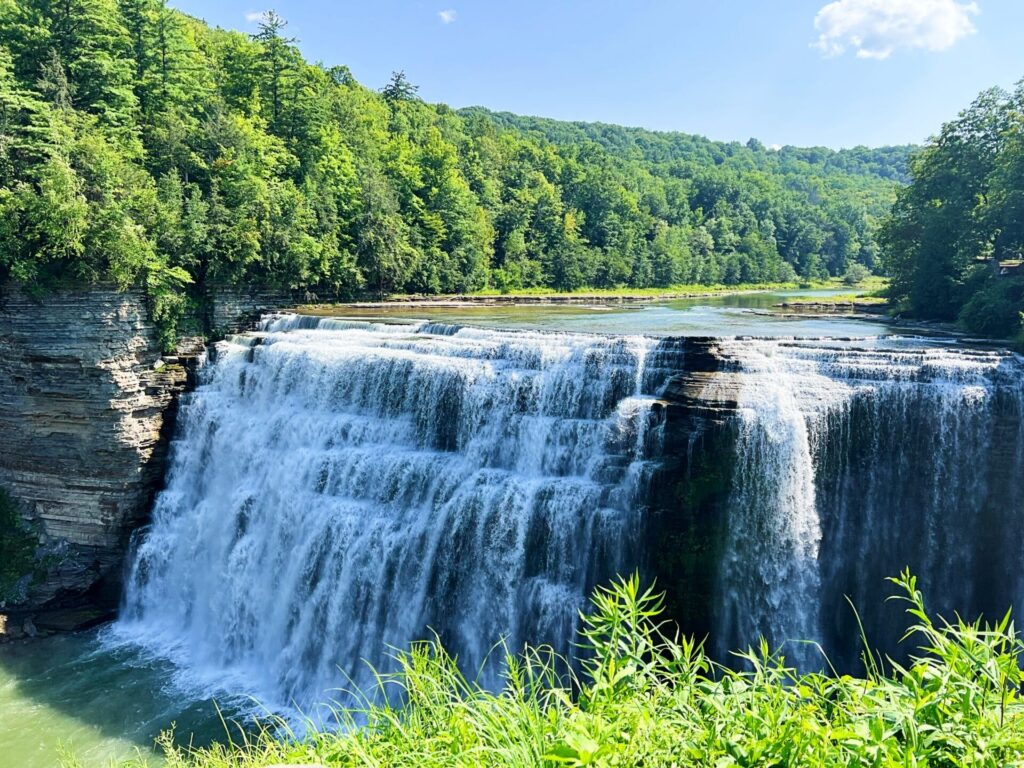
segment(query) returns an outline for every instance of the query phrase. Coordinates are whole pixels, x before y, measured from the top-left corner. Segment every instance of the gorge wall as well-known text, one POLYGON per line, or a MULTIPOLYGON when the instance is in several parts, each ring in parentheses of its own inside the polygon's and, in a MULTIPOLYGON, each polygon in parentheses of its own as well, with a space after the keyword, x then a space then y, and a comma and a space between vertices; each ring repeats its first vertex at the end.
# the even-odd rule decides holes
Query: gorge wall
POLYGON ((116 591, 116 582, 129 532, 142 521, 162 475, 166 441, 161 439, 173 417, 169 407, 187 382, 186 369, 176 360, 163 360, 155 341, 156 336, 139 293, 108 290, 57 293, 36 301, 15 290, 5 290, 0 308, 0 483, 15 500, 38 539, 41 566, 34 578, 26 573, 16 594, 8 596, 8 609, 81 604, 84 594, 107 591, 111 594, 93 594, 94 599, 109 606, 116 591))
MULTIPOLYGON (((0 485, 15 502, 37 551, 33 572, 13 576, 13 588, 0 597, 0 612, 14 617, 7 627, 16 633, 22 616, 33 615, 42 629, 48 620, 70 627, 111 613, 119 599, 124 556, 130 534, 146 519, 154 495, 163 482, 165 454, 174 422, 176 397, 188 385, 190 361, 203 349, 202 338, 186 339, 176 355, 162 355, 141 292, 106 289, 55 292, 36 300, 9 284, 0 291, 0 485), (53 611, 71 607, 78 612, 53 611)), ((289 301, 289 296, 225 292, 208 302, 209 325, 222 333, 239 327, 257 311, 289 301)))

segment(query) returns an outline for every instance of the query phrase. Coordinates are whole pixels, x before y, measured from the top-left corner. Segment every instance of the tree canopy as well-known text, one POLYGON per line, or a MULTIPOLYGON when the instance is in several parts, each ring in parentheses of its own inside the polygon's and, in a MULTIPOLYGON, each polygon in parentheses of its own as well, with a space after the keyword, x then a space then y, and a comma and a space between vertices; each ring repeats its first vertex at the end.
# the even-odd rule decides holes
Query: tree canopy
POLYGON ((900 190, 891 213, 881 230, 885 266, 892 279, 891 295, 914 315, 941 320, 958 320, 971 331, 1005 337, 1021 332, 1021 314, 1024 310, 1024 271, 1019 267, 1024 251, 1024 82, 1011 94, 995 88, 983 93, 955 119, 943 125, 938 134, 910 162, 911 184, 900 190))
POLYGON ((280 16, 267 11, 253 35, 213 28, 153 0, 0 0, 0 279, 13 278, 34 290, 99 281, 144 286, 170 338, 187 299, 220 285, 309 288, 322 297, 394 292, 455 293, 485 288, 656 286, 774 281, 842 275, 855 263, 873 270, 879 265, 875 231, 905 173, 907 148, 834 150, 765 147, 595 124, 566 123, 426 104, 403 72, 396 72, 380 94, 359 84, 347 68, 306 63, 280 16))

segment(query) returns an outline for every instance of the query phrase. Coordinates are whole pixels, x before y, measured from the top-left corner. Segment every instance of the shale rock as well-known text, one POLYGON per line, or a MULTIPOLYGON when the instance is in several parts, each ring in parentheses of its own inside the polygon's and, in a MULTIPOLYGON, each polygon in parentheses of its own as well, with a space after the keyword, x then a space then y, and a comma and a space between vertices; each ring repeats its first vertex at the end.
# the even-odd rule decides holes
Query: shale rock
POLYGON ((146 516, 150 500, 161 481, 167 441, 161 437, 173 419, 172 403, 187 383, 186 367, 179 362, 162 365, 153 324, 147 318, 143 297, 137 292, 106 290, 56 293, 37 301, 8 286, 0 295, 0 482, 20 504, 25 517, 38 529, 43 577, 35 581, 21 609, 57 602, 79 603, 83 595, 118 580, 129 533, 146 516))

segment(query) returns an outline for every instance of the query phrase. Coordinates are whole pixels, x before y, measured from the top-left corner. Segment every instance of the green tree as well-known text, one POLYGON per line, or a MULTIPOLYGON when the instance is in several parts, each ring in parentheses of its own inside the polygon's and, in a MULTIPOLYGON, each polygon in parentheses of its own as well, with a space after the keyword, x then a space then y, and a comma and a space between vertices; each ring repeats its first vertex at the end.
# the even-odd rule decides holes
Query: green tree
POLYGON ((419 87, 410 83, 406 76, 404 71, 394 71, 389 81, 381 90, 382 97, 389 103, 393 105, 399 102, 414 100, 417 96, 419 87))
POLYGON ((284 118, 284 97, 290 81, 296 78, 291 47, 297 41, 282 34, 288 23, 273 10, 268 10, 261 15, 258 25, 258 32, 252 35, 253 40, 260 44, 262 50, 260 56, 262 85, 265 98, 269 107, 269 123, 271 130, 279 135, 283 135, 284 118))

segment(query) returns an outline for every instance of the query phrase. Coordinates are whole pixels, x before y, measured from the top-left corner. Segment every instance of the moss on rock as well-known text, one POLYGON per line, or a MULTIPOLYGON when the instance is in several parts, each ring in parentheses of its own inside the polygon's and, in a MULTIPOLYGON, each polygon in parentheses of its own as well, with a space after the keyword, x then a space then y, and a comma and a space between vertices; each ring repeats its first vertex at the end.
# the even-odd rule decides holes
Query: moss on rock
POLYGON ((19 510, 17 502, 5 489, 0 488, 0 602, 23 600, 27 588, 35 576, 38 566, 36 555, 36 537, 32 529, 24 520, 19 510))

